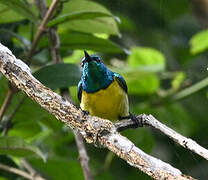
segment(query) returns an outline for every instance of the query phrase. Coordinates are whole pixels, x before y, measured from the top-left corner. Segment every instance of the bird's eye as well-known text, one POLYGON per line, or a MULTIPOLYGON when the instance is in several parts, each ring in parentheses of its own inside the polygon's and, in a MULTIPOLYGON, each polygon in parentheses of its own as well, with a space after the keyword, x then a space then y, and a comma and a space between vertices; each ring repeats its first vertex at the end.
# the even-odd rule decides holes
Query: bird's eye
POLYGON ((95 60, 96 62, 100 62, 101 61, 99 57, 96 57, 95 60))
POLYGON ((82 69, 84 66, 84 62, 82 62, 81 65, 82 69))

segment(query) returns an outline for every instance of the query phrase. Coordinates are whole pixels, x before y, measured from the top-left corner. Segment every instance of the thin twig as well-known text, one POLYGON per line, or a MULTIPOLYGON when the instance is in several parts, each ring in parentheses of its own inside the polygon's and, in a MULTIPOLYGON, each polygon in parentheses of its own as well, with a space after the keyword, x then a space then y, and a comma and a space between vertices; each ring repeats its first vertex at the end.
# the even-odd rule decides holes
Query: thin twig
MULTIPOLYGON (((147 115, 144 114, 142 115, 137 116, 138 121, 139 120, 143 122, 140 122, 145 126, 149 126, 160 131, 161 132, 166 135, 174 141, 179 144, 183 147, 190 150, 195 153, 208 160, 208 150, 201 146, 191 139, 183 136, 170 128, 163 124, 159 121, 153 116, 151 115, 147 115)), ((135 127, 135 122, 134 122, 131 120, 124 120, 116 123, 115 124, 116 127, 119 131, 130 128, 135 127)))
POLYGON ((208 1, 206 0, 190 0, 192 1, 188 1, 192 3, 193 12, 195 12, 195 14, 203 28, 204 29, 208 27, 208 23, 207 19, 208 13, 208 1))
POLYGON ((0 110, 0 121, 1 121, 4 115, 4 114, 6 111, 11 101, 12 97, 14 93, 11 89, 8 89, 6 96, 0 110))
POLYGON ((5 121, 6 122, 3 129, 3 134, 2 132, 3 136, 6 136, 10 127, 11 121, 16 113, 23 103, 27 96, 25 94, 20 100, 17 105, 13 110, 11 114, 9 115, 5 121))
POLYGON ((46 180, 42 177, 41 177, 39 173, 34 169, 33 168, 25 159, 21 159, 21 163, 24 167, 27 171, 28 169, 28 171, 33 178, 34 180, 38 180, 36 179, 41 180, 46 180))
POLYGON ((105 157, 105 160, 102 167, 96 172, 94 176, 97 177, 105 172, 109 170, 111 164, 115 156, 115 154, 113 152, 109 151, 105 157))
POLYGON ((38 44, 42 34, 44 31, 46 27, 46 25, 50 19, 52 15, 52 14, 54 11, 58 2, 60 1, 58 0, 53 0, 53 1, 50 6, 44 17, 43 21, 41 23, 38 28, 38 31, 35 37, 30 50, 27 57, 27 62, 30 63, 31 59, 31 58, 33 55, 38 44))
MULTIPOLYGON (((79 154, 79 161, 81 165, 83 172, 85 180, 92 180, 93 178, 90 168, 89 159, 89 155, 88 157, 87 151, 85 146, 84 141, 80 133, 76 129, 74 130, 73 131, 79 154)), ((68 88, 64 89, 61 89, 61 93, 62 97, 63 97, 67 100, 72 103, 68 89, 68 88)))
POLYGON ((37 7, 39 11, 39 16, 40 14, 41 19, 45 19, 44 18, 47 12, 47 4, 46 0, 36 0, 35 2, 37 7))
POLYGON ((109 169, 112 162, 115 156, 115 154, 110 151, 109 151, 107 155, 103 166, 103 170, 106 171, 109 169))
POLYGON ((16 174, 30 180, 43 180, 38 177, 36 178, 33 177, 28 173, 22 170, 12 167, 5 165, 1 163, 0 164, 0 169, 2 169, 6 171, 10 172, 14 174, 16 174))
POLYGON ((63 63, 63 60, 62 59, 59 51, 60 47, 60 39, 58 34, 56 28, 50 28, 48 32, 49 39, 50 43, 50 50, 53 63, 57 64, 58 63, 63 63))
POLYGON ((208 77, 204 79, 189 87, 180 91, 177 93, 172 97, 174 100, 178 100, 186 97, 204 88, 208 86, 208 77))
POLYGON ((22 159, 21 159, 20 163, 21 161, 21 163, 28 172, 32 175, 38 174, 37 173, 26 160, 22 159))
POLYGON ((50 113, 54 115, 57 119, 61 121, 70 127, 79 131, 88 143, 94 143, 94 145, 100 145, 108 149, 124 160, 130 165, 141 170, 142 171, 155 179, 177 179, 184 180, 193 179, 192 177, 182 174, 181 171, 173 167, 169 164, 162 161, 147 154, 137 147, 129 140, 125 137, 118 133, 116 127, 111 121, 104 119, 88 115, 85 115, 72 104, 42 84, 32 75, 28 66, 20 60, 16 58, 8 48, 0 44, 0 70, 4 76, 10 80, 13 83, 20 89, 24 91, 29 97, 38 103, 45 109, 50 113))
POLYGON ((75 137, 75 139, 77 146, 79 154, 79 159, 83 172, 85 180, 92 180, 93 178, 90 168, 89 160, 89 156, 88 156, 84 142, 84 141, 81 134, 77 130, 73 130, 75 137))

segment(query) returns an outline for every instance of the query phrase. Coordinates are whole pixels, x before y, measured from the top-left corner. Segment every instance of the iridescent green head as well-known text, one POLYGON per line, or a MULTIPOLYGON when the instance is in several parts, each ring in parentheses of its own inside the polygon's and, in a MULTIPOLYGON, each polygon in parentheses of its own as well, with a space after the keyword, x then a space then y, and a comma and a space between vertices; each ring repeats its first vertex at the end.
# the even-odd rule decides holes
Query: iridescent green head
POLYGON ((85 56, 82 60, 82 78, 81 76, 82 86, 83 88, 86 92, 91 93, 98 91, 98 90, 107 88, 113 81, 113 72, 108 69, 101 60, 99 56, 95 55, 91 55, 91 56, 85 51, 84 50, 85 56))

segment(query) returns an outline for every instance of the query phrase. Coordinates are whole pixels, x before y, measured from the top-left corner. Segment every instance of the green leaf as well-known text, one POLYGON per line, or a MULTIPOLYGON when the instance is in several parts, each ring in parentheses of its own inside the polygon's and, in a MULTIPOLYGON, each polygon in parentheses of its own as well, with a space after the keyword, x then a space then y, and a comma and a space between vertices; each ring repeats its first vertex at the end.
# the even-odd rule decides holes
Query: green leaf
POLYGON ((26 121, 28 122, 23 122, 15 123, 13 127, 12 127, 8 133, 9 136, 17 136, 25 139, 32 138, 36 135, 41 132, 42 129, 41 129, 40 125, 36 122, 26 121))
POLYGON ((91 50, 99 52, 114 53, 124 53, 124 51, 117 45, 111 41, 107 39, 99 38, 95 36, 87 34, 81 33, 72 33, 68 34, 64 33, 65 34, 60 34, 60 39, 62 43, 61 46, 61 48, 69 49, 73 50, 77 49, 86 50, 91 50))
POLYGON ((34 76, 39 80, 45 85, 50 88, 53 89, 63 88, 75 85, 77 85, 79 80, 80 80, 80 70, 78 66, 74 64, 55 64, 53 65, 45 66, 34 73, 34 76))
POLYGON ((68 13, 72 13, 87 12, 99 12, 104 13, 110 15, 112 15, 112 13, 106 8, 100 4, 87 0, 71 0, 71 1, 67 3, 66 2, 62 12, 62 14, 68 13))
MULTIPOLYGON (((9 166, 16 168, 18 168, 18 167, 14 161, 13 161, 11 157, 4 155, 0 155, 0 161, 1 163, 6 165, 9 166)), ((8 172, 1 169, 0 172, 0 180, 8 180, 17 179, 18 177, 17 175, 12 173, 8 173, 8 172), (5 179, 1 178, 1 176, 5 177, 5 179)))
POLYGON ((154 141, 153 137, 147 129, 140 129, 140 131, 133 131, 130 129, 128 130, 123 132, 126 137, 131 140, 139 147, 144 151, 148 153, 150 153, 151 152, 154 145, 154 141))
POLYGON ((80 11, 82 12, 77 12, 64 14, 48 22, 50 23, 46 24, 49 26, 47 27, 51 27, 61 23, 64 23, 69 21, 71 24, 71 21, 76 20, 87 19, 91 19, 101 17, 112 17, 112 15, 108 13, 105 13, 97 11, 80 11))
POLYGON ((48 175, 49 179, 56 179, 67 180, 72 178, 78 180, 83 180, 83 175, 81 167, 78 161, 77 160, 73 160, 66 157, 63 158, 49 158, 46 163, 44 163, 39 159, 28 159, 28 160, 32 165, 34 167, 40 171, 40 172, 44 172, 44 174, 48 175))
POLYGON ((190 43, 191 48, 190 50, 193 55, 203 52, 208 49, 208 30, 203 30, 205 31, 202 31, 196 34, 191 38, 190 43))
POLYGON ((133 73, 133 74, 130 73, 124 74, 124 77, 127 83, 128 89, 129 94, 140 94, 144 95, 151 94, 155 93, 158 89, 160 85, 159 78, 153 73, 144 73, 138 72, 137 74, 133 73))
POLYGON ((186 77, 184 72, 178 72, 174 78, 171 83, 172 83, 172 88, 175 90, 179 89, 181 85, 185 78, 186 77))
POLYGON ((158 50, 151 48, 137 47, 133 47, 132 49, 131 47, 131 53, 128 57, 127 61, 130 67, 140 68, 144 70, 149 70, 153 69, 155 71, 161 71, 165 69, 165 59, 162 53, 161 54, 158 50))
MULTIPOLYGON (((0 177, 0 180, 8 180, 8 178, 2 177, 0 177)), ((7 174, 8 174, 8 173, 7 172, 7 174)))
POLYGON ((167 124, 168 127, 175 129, 179 132, 186 136, 191 136, 192 133, 197 130, 198 126, 198 125, 196 121, 187 110, 184 106, 179 103, 169 103, 165 105, 167 106, 161 106, 156 108, 154 111, 155 116, 163 122, 167 124))
MULTIPOLYGON (((74 50, 70 56, 67 56, 63 58, 64 63, 70 63, 75 64, 79 63, 80 59, 84 58, 83 57, 83 50, 74 50)), ((90 54, 91 54, 94 52, 92 51, 87 52, 90 54)))
POLYGON ((29 5, 25 3, 21 0, 0 0, 0 4, 2 4, 6 6, 7 8, 11 9, 18 14, 25 18, 29 19, 34 22, 38 21, 37 20, 36 16, 34 14, 30 9, 29 5))
MULTIPOLYGON (((44 131, 46 131, 45 127, 47 127, 55 131, 59 131, 63 125, 64 124, 59 121, 57 121, 55 117, 48 113, 45 109, 41 108, 38 104, 29 98, 27 97, 24 101, 23 103, 16 113, 12 120, 13 124, 13 128, 9 129, 9 134, 17 135, 23 138, 27 138, 27 142, 28 140, 30 141, 37 137, 41 132, 39 131, 41 127, 41 131, 43 132, 42 127, 43 124, 44 126, 44 131), (25 128, 31 128, 34 123, 34 129, 31 130, 31 133, 30 130, 25 128), (17 133, 18 134, 13 134, 13 133, 17 133), (25 132, 20 132, 23 131, 25 132)), ((8 115, 12 112, 19 102, 21 98, 17 98, 19 92, 13 99, 9 109, 8 110, 8 115)))
POLYGON ((146 70, 148 69, 138 67, 133 67, 122 64, 121 65, 120 67, 112 68, 111 67, 112 71, 120 73, 123 76, 127 83, 128 89, 128 93, 130 94, 134 94, 149 95, 154 93, 159 89, 160 85, 160 81, 155 72, 157 70, 150 69, 146 70))
MULTIPOLYGON (((17 30, 18 35, 19 35, 25 38, 26 39, 31 41, 31 39, 32 41, 31 36, 35 36, 34 35, 32 32, 31 34, 32 28, 34 32, 35 30, 35 28, 33 23, 23 23, 19 26, 18 27, 18 32, 17 30)), ((29 45, 28 49, 30 47, 29 45)))
POLYGON ((81 19, 77 20, 69 21, 69 23, 60 24, 59 29, 60 32, 65 31, 69 30, 68 29, 81 32, 92 33, 103 33, 116 35, 120 34, 118 29, 117 24, 110 11, 109 12, 106 8, 99 4, 91 1, 81 0, 72 0, 68 3, 65 3, 65 5, 62 12, 62 15, 69 13, 72 14, 78 14, 82 12, 97 12, 101 13, 106 14, 113 17, 94 17, 91 19, 81 19))
POLYGON ((3 28, 1 29, 0 30, 0 34, 6 34, 10 36, 11 38, 15 38, 16 40, 17 41, 22 44, 25 48, 29 48, 30 46, 30 41, 24 37, 16 33, 3 28))
POLYGON ((186 88, 180 91, 174 95, 173 94, 173 99, 176 100, 178 100, 184 98, 193 94, 208 86, 208 77, 207 77, 202 80, 189 87, 186 88))
POLYGON ((77 86, 74 86, 70 87, 70 94, 72 99, 75 103, 79 104, 81 102, 78 100, 77 93, 77 86))
POLYGON ((19 14, 8 7, 2 4, 0 6, 0 22, 1 24, 6 23, 8 23, 20 21, 24 19, 24 17, 19 14))
POLYGON ((52 1, 53 0, 46 0, 48 6, 51 5, 52 1))
POLYGON ((5 154, 20 157, 24 157, 33 155, 37 155, 43 159, 44 160, 45 160, 45 156, 42 153, 37 147, 30 145, 24 141, 24 140, 19 137, 13 136, 3 136, 5 137, 0 137, 0 154, 5 154))
POLYGON ((138 32, 138 28, 133 20, 134 19, 130 19, 132 18, 126 16, 123 14, 119 14, 119 17, 122 23, 121 23, 118 25, 120 30, 127 32, 136 33, 138 32))

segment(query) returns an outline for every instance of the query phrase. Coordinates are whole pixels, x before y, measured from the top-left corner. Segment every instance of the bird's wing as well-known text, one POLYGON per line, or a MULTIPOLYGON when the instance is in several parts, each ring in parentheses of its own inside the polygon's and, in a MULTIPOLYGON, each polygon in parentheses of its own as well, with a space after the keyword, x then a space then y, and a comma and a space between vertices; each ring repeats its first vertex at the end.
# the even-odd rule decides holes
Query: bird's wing
POLYGON ((82 92, 82 82, 80 81, 79 80, 77 92, 77 96, 80 102, 81 102, 82 92))
POLYGON ((127 93, 128 91, 127 85, 124 79, 120 74, 116 73, 114 73, 115 80, 119 83, 120 87, 127 93))

